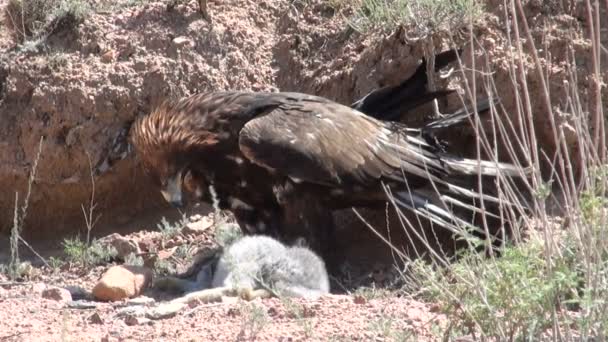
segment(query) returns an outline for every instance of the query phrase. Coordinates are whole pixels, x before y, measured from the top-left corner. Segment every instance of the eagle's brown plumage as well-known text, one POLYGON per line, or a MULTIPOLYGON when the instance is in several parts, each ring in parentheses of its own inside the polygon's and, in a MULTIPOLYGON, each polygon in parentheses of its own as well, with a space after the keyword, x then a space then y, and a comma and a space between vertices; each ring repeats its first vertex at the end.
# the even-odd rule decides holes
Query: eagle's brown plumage
MULTIPOLYGON (((422 215, 435 223, 452 230, 456 224, 467 224, 427 198, 418 189, 427 187, 433 180, 443 201, 470 210, 477 210, 466 203, 468 199, 482 197, 493 202, 495 198, 468 189, 466 178, 479 174, 493 176, 500 172, 512 176, 522 176, 521 170, 511 165, 458 158, 445 153, 434 132, 465 122, 472 112, 466 108, 419 128, 409 128, 399 123, 385 120, 397 120, 411 109, 436 98, 446 96, 450 91, 427 92, 426 66, 424 61, 412 76, 398 85, 375 90, 348 107, 324 98, 300 93, 206 92, 162 105, 133 124, 131 142, 145 167, 159 183, 164 197, 173 204, 181 205, 184 190, 209 203, 217 203, 220 208, 232 211, 244 232, 272 234, 286 240, 303 236, 328 259, 333 239, 332 210, 361 206, 384 206, 387 200, 386 191, 391 191, 396 204, 422 215)), ((458 52, 448 51, 435 56, 436 71, 455 60, 458 52)), ((477 103, 478 113, 489 109, 489 101, 483 100, 477 103)))
POLYGON ((421 130, 408 128, 398 123, 381 121, 356 110, 321 97, 298 93, 209 92, 192 96, 160 107, 134 124, 131 139, 139 157, 160 182, 167 200, 180 204, 184 176, 191 177, 200 188, 196 190, 204 201, 213 201, 208 187, 212 185, 221 208, 232 210, 244 231, 276 234, 283 236, 304 235, 319 243, 328 242, 333 231, 332 210, 357 206, 383 205, 387 200, 384 186, 390 187, 399 204, 426 216, 434 222, 452 228, 455 221, 464 223, 430 202, 415 190, 434 180, 446 199, 485 196, 456 185, 463 176, 478 174, 491 175, 501 172, 511 175, 519 175, 518 169, 511 165, 455 158, 443 152, 438 146, 423 138, 421 130))

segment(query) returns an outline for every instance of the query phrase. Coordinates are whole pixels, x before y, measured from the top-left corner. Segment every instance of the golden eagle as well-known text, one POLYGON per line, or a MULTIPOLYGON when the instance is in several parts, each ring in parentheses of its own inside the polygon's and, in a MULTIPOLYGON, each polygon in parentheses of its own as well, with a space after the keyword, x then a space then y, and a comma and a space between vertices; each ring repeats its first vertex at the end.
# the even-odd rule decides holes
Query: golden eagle
MULTIPOLYGON (((145 167, 156 179, 166 200, 175 205, 182 205, 184 183, 193 184, 198 198, 209 203, 216 201, 220 208, 232 211, 244 232, 268 234, 287 240, 300 236, 308 238, 313 248, 327 256, 334 241, 332 211, 345 208, 385 206, 389 189, 397 205, 423 215, 435 223, 451 229, 458 223, 467 224, 433 202, 417 190, 426 187, 433 181, 445 201, 458 205, 462 198, 493 198, 468 189, 460 181, 467 176, 504 174, 508 176, 520 176, 520 169, 509 164, 461 158, 446 153, 433 138, 432 131, 460 122, 472 112, 464 109, 421 128, 410 128, 400 123, 376 118, 408 103, 390 105, 388 99, 400 92, 406 100, 427 95, 426 88, 410 94, 391 87, 380 97, 376 91, 349 107, 322 97, 294 92, 280 92, 276 93, 228 91, 206 92, 161 105, 149 115, 139 118, 132 126, 131 142, 145 167), (385 105, 385 111, 375 111, 385 105)), ((488 100, 478 102, 479 110, 488 109, 488 100)), ((429 94, 430 100, 445 93, 429 94)))

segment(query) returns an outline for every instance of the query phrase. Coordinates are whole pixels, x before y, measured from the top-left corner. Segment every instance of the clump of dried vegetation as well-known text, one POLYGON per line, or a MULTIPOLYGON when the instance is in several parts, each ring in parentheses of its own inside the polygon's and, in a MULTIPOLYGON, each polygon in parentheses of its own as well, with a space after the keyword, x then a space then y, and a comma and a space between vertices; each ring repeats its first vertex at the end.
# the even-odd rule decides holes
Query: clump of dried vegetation
MULTIPOLYGON (((480 137, 477 148, 492 157, 497 156, 489 137, 494 133, 501 137, 509 154, 508 159, 521 161, 521 167, 533 166, 534 172, 523 185, 516 186, 500 176, 498 182, 501 215, 512 222, 513 237, 492 254, 489 240, 469 238, 469 233, 463 227, 460 238, 468 240, 468 247, 453 257, 436 250, 422 235, 418 236, 427 246, 431 261, 413 260, 402 254, 408 269, 403 274, 407 291, 420 299, 440 304, 443 311, 451 321, 449 331, 443 333, 444 337, 471 335, 477 339, 520 340, 538 340, 605 339, 608 332, 608 314, 606 298, 608 291, 608 173, 604 108, 601 90, 605 86, 600 67, 600 19, 590 1, 587 22, 590 26, 594 82, 588 99, 586 90, 577 88, 577 58, 589 57, 565 52, 562 60, 569 66, 568 98, 560 103, 552 103, 548 88, 548 74, 541 63, 520 0, 506 0, 513 27, 509 49, 519 56, 532 55, 535 73, 539 81, 534 87, 540 86, 545 113, 534 113, 532 103, 540 100, 532 97, 531 86, 519 59, 511 62, 513 89, 520 89, 515 95, 519 105, 515 113, 509 113, 510 121, 494 105, 491 111, 493 127, 476 126, 480 137), (541 145, 536 134, 534 115, 549 115, 556 149, 550 174, 541 173, 541 163, 547 157, 537 148, 541 145), (574 153, 565 143, 565 130, 574 131, 579 147, 574 153), (569 115, 568 125, 556 123, 554 107, 569 115), (559 217, 551 217, 546 210, 550 200, 562 209, 559 217), (513 122, 523 123, 523 129, 514 130, 513 122)), ((441 27, 436 24, 447 23, 452 30, 462 28, 480 18, 480 6, 466 1, 404 1, 362 0, 353 23, 358 27, 384 30, 396 24, 408 25, 423 37, 441 27)), ((491 96, 497 88, 491 76, 491 70, 483 70, 487 76, 484 92, 491 96)), ((475 85, 465 84, 467 102, 474 103, 475 85)))
POLYGON ((4 9, 4 23, 9 29, 13 37, 16 41, 21 43, 38 41, 43 40, 45 36, 53 33, 62 28, 72 28, 83 22, 92 10, 91 6, 87 1, 79 0, 10 0, 4 9))

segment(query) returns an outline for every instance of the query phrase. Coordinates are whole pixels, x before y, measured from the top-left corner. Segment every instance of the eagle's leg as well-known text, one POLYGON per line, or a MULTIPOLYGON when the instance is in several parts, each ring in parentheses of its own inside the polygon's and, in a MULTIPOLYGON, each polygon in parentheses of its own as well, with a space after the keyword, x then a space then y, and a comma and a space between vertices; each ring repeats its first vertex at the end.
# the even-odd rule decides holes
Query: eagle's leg
POLYGON ((278 238, 280 234, 279 230, 280 228, 280 219, 279 214, 276 209, 257 208, 247 207, 237 207, 231 210, 239 226, 244 235, 253 235, 258 234, 272 236, 270 237, 278 238))
POLYGON ((288 184, 279 188, 275 188, 275 193, 279 202, 283 208, 282 219, 280 226, 280 239, 286 243, 291 244, 302 239, 304 239, 306 245, 322 257, 330 270, 334 269, 334 265, 338 262, 336 231, 332 213, 320 199, 317 194, 308 192, 304 189, 293 190, 293 185, 288 184))

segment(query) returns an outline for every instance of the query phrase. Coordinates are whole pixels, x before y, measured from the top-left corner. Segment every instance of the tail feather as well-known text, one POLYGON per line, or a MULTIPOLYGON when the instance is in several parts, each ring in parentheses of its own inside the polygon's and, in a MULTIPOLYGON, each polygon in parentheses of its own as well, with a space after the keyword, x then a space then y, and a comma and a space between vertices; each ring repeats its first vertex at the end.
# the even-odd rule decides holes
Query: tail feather
MULTIPOLYGON (((487 112, 490 107, 490 101, 488 97, 477 102, 476 111, 472 110, 474 108, 468 107, 464 107, 453 113, 445 115, 440 118, 429 123, 419 129, 421 135, 426 141, 431 142, 445 151, 445 143, 438 138, 436 134, 443 129, 452 128, 465 123, 476 113, 480 115, 487 112)), ((493 102, 496 103, 497 99, 493 102)))
POLYGON ((444 181, 440 181, 440 184, 444 186, 450 192, 456 195, 473 199, 481 200, 493 203, 500 203, 509 204, 509 203, 494 196, 489 195, 467 189, 444 181))
POLYGON ((469 223, 446 210, 432 203, 430 199, 416 191, 410 191, 408 192, 398 192, 393 197, 395 203, 399 206, 409 210, 425 218, 438 225, 447 229, 453 233, 458 234, 462 234, 469 231, 474 231, 480 233, 484 233, 481 229, 473 224, 469 223))
POLYGON ((531 173, 532 169, 530 167, 526 168, 523 168, 514 164, 506 163, 456 157, 442 153, 439 158, 444 162, 445 168, 451 172, 467 175, 473 175, 496 176, 501 175, 511 177, 517 177, 524 176, 531 173))
POLYGON ((481 210, 483 209, 473 206, 475 205, 468 204, 448 195, 442 195, 441 194, 440 199, 445 202, 468 210, 472 212, 483 214, 489 216, 496 218, 501 218, 499 216, 486 210, 481 210))
MULTIPOLYGON (((351 107, 377 119, 384 120, 398 120, 401 115, 423 104, 448 95, 454 91, 441 91, 429 92, 427 89, 428 80, 426 72, 427 62, 423 58, 423 61, 418 67, 412 76, 399 84, 394 86, 388 86, 374 90, 352 104, 351 107)), ((457 56, 461 54, 462 50, 448 50, 435 55, 435 71, 438 71, 457 59, 457 56)))
POLYGON ((376 118, 387 121, 398 121, 401 117, 404 114, 419 106, 429 102, 433 100, 442 98, 454 92, 453 90, 422 93, 425 90, 419 91, 410 90, 407 94, 400 94, 387 101, 380 107, 378 107, 377 111, 370 111, 371 115, 376 118))
MULTIPOLYGON (((472 233, 484 234, 483 230, 474 224, 466 221, 458 216, 451 210, 442 208, 433 202, 430 198, 415 190, 395 192, 393 196, 390 190, 385 188, 385 192, 390 193, 392 199, 397 206, 410 211, 442 227, 455 234, 468 236, 472 233)), ((482 209, 466 203, 453 196, 445 194, 440 194, 439 199, 447 204, 457 207, 463 208, 471 212, 485 215, 497 219, 501 219, 501 217, 487 210, 482 209)), ((469 191, 468 194, 475 198, 483 197, 487 200, 489 196, 469 191)))
MULTIPOLYGON (((464 123, 468 118, 472 116, 476 113, 483 113, 487 111, 490 107, 491 102, 489 98, 483 98, 485 99, 478 100, 476 106, 477 111, 474 111, 472 107, 464 107, 455 112, 451 114, 446 115, 425 125, 421 130, 427 132, 434 131, 454 126, 458 124, 464 123)), ((498 103, 498 99, 494 98, 493 104, 498 103)))

